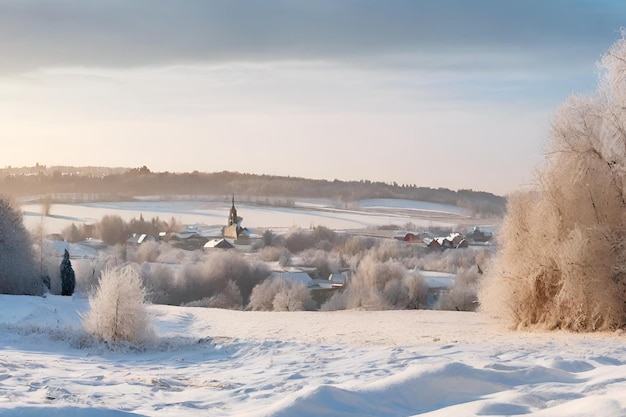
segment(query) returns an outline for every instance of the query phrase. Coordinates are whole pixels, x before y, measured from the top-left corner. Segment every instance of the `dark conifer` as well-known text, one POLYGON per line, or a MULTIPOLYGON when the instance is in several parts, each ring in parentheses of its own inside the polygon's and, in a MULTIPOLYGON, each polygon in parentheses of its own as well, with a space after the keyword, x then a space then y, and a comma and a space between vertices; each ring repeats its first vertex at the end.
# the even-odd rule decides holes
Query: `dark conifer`
POLYGON ((62 296, 70 296, 73 294, 75 287, 75 274, 71 264, 69 252, 65 248, 63 259, 60 266, 60 270, 62 283, 62 296))

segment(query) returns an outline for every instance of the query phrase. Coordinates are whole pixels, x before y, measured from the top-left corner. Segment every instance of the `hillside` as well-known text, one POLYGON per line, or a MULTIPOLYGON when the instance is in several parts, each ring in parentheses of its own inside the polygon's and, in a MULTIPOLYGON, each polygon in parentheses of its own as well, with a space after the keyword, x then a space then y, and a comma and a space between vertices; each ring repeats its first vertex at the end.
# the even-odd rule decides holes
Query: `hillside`
POLYGON ((85 167, 52 167, 37 166, 24 168, 7 168, 0 170, 0 192, 16 196, 47 195, 62 199, 62 194, 81 194, 83 199, 116 201, 130 199, 134 196, 213 195, 230 195, 262 197, 303 198, 325 198, 345 202, 374 198, 397 198, 455 205, 468 210, 477 217, 502 216, 505 208, 505 198, 486 192, 470 190, 452 190, 444 188, 437 189, 409 184, 374 182, 367 180, 356 181, 326 180, 249 174, 233 172, 203 173, 196 171, 189 173, 152 172, 146 166, 132 169, 85 167))
POLYGON ((158 337, 154 344, 138 348, 126 345, 109 347, 86 336, 81 329, 79 313, 89 308, 87 298, 51 296, 46 298, 0 295, 0 416, 48 417, 189 416, 384 416, 388 417, 429 416, 525 415, 530 417, 623 416, 626 405, 624 396, 626 361, 623 332, 590 334, 509 332, 479 313, 414 310, 397 311, 291 312, 253 312, 151 305, 149 309, 158 337))

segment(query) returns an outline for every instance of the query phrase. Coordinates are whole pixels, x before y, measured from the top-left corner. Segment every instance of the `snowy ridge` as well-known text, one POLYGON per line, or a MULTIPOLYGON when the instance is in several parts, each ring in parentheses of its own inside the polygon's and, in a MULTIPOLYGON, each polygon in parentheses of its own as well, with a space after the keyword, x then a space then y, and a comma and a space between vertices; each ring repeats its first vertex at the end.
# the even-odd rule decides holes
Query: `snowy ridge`
POLYGON ((0 296, 0 416, 207 416, 445 416, 512 415, 537 416, 626 416, 626 349, 623 332, 584 335, 563 333, 524 333, 502 330, 480 314, 430 311, 365 311, 280 313, 235 311, 153 305, 149 307, 159 338, 153 345, 140 347, 125 345, 109 347, 86 336, 81 329, 79 312, 88 309, 87 298, 51 296, 45 297, 0 296))

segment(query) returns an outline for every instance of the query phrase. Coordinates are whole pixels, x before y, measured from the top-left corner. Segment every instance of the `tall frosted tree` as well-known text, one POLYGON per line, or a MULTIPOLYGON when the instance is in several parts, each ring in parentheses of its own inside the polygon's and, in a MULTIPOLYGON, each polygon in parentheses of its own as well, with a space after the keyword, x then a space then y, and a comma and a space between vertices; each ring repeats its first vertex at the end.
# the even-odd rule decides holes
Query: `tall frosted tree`
POLYGON ((622 37, 602 59, 597 92, 590 96, 572 96, 565 101, 555 116, 544 164, 538 169, 536 185, 532 190, 518 192, 509 199, 506 217, 499 234, 500 251, 483 284, 480 299, 484 311, 507 318, 515 328, 536 327, 589 331, 622 328, 626 323, 626 40, 622 37))
POLYGON ((10 197, 0 195, 0 293, 11 294, 41 295, 43 291, 43 282, 39 274, 34 257, 33 247, 28 232, 24 226, 22 214, 17 205, 10 197))
POLYGON ((151 340, 154 336, 154 330, 150 323, 149 317, 145 304, 145 292, 140 275, 129 266, 119 268, 108 268, 103 271, 95 294, 89 298, 90 310, 83 317, 83 323, 85 330, 104 341, 123 341, 143 343, 151 340))
POLYGON ((70 260, 70 256, 69 252, 65 248, 63 259, 60 265, 60 273, 62 288, 62 296, 71 296, 74 291, 76 282, 75 279, 75 274, 70 260))

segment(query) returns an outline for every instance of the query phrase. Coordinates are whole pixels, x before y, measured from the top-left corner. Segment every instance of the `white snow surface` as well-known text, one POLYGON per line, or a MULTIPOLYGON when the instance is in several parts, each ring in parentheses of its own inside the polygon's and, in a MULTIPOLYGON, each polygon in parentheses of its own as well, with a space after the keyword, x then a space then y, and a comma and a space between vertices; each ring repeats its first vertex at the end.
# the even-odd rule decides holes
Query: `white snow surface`
POLYGON ((96 417, 165 416, 486 416, 626 416, 626 339, 623 331, 594 334, 511 332, 479 313, 427 311, 254 312, 148 305, 159 338, 152 345, 140 347, 128 345, 108 346, 84 336, 79 314, 89 308, 86 297, 37 297, 0 295, 0 416, 96 417))
MULTIPOLYGON (((382 199, 377 201, 377 206, 356 204, 354 209, 338 208, 335 203, 329 200, 295 201, 293 207, 269 206, 236 203, 238 212, 243 218, 243 226, 255 228, 260 227, 267 228, 324 226, 334 229, 362 228, 389 224, 402 225, 411 222, 421 227, 436 226, 451 227, 464 218, 456 213, 463 210, 451 205, 405 200, 382 199)), ((91 223, 101 220, 104 215, 116 214, 126 221, 142 216, 148 220, 156 216, 168 222, 173 217, 181 224, 196 224, 221 225, 225 223, 231 206, 231 202, 201 201, 158 201, 146 200, 127 202, 103 202, 64 204, 53 204, 50 209, 50 215, 42 217, 40 204, 23 204, 22 209, 26 226, 31 229, 43 224, 47 233, 60 232, 63 228, 72 224, 91 223)))
POLYGON ((358 201, 358 206, 362 208, 377 209, 398 209, 411 210, 425 212, 430 212, 434 214, 449 214, 463 216, 469 216, 469 211, 465 209, 449 204, 401 199, 385 198, 377 198, 373 199, 367 199, 358 201))

